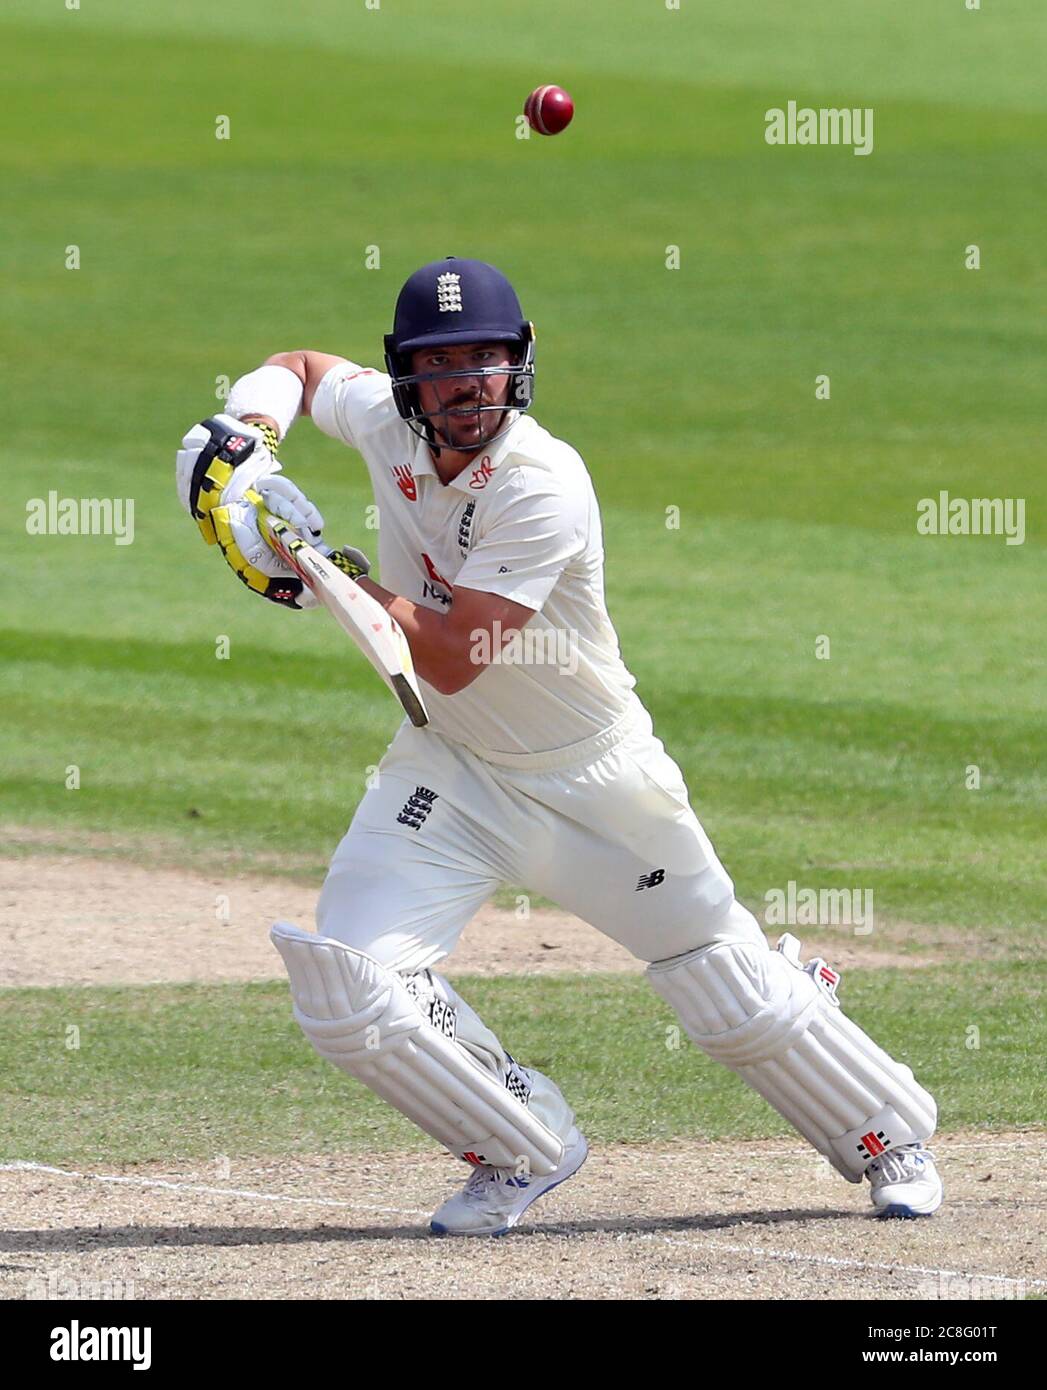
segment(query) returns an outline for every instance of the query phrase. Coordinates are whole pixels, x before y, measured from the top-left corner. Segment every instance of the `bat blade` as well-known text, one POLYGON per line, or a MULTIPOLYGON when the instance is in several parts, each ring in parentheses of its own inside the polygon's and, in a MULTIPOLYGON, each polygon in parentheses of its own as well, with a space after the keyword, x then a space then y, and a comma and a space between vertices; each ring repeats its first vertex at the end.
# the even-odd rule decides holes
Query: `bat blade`
POLYGON ((267 514, 265 519, 267 538, 277 553, 296 573, 347 634, 351 637, 400 702, 413 726, 424 727, 430 720, 419 688, 407 639, 399 625, 376 600, 316 549, 303 540, 280 519, 267 514))

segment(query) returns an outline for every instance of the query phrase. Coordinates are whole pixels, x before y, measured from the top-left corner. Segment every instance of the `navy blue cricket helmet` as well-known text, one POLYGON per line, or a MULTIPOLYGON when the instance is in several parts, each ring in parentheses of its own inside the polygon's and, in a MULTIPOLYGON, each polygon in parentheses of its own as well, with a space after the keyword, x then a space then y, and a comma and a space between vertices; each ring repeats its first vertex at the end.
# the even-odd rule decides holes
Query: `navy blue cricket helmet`
MULTIPOLYGON (((507 278, 498 269, 482 261, 450 257, 424 266, 408 278, 397 299, 393 331, 384 338, 386 364, 398 412, 416 434, 436 444, 434 421, 447 416, 447 411, 422 412, 417 385, 423 381, 509 375, 508 405, 477 404, 466 408, 475 411, 482 438, 483 414, 528 410, 533 402, 534 364, 534 326, 524 318, 516 292, 507 278), (419 374, 412 371, 411 354, 419 348, 478 342, 495 342, 516 345, 515 361, 511 367, 482 367, 419 374)), ((509 427, 504 422, 495 435, 482 439, 481 448, 509 427)))

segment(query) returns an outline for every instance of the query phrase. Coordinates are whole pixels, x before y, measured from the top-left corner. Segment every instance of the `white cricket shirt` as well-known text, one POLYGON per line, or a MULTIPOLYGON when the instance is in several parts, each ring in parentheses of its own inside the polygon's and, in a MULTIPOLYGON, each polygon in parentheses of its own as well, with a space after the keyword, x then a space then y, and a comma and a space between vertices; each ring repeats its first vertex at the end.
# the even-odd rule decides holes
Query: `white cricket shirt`
POLYGON ((441 612, 451 603, 453 584, 499 595, 539 613, 471 684, 454 695, 443 695, 419 677, 432 728, 483 756, 538 754, 588 740, 618 721, 638 701, 604 602, 602 524, 591 479, 579 454, 526 415, 519 415, 509 429, 447 485, 440 480, 426 442, 415 435, 397 413, 387 374, 342 362, 329 370, 316 390, 310 414, 321 431, 357 450, 367 464, 379 513, 380 584, 422 606, 441 612))

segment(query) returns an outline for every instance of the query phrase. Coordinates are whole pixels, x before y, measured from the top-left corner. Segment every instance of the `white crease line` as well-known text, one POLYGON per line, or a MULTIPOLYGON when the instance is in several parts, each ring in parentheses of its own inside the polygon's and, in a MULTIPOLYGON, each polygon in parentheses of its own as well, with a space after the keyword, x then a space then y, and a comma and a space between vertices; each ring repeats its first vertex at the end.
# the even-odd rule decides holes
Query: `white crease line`
MULTIPOLYGON (((708 1240, 703 1237, 701 1248, 735 1254, 834 1267, 972 1279, 977 1278, 1008 1284, 1031 1286, 1047 1286, 1047 1280, 943 1269, 934 1267, 911 1266, 894 1263, 873 1262, 817 1255, 806 1255, 796 1252, 771 1250, 759 1247, 739 1246, 708 1240)), ((693 1243, 667 1236, 660 1236, 665 1243, 693 1248, 693 1243)), ((659 1233, 649 1233, 648 1238, 659 1233)))
MULTIPOLYGON (((974 1150, 1024 1150, 1041 1147, 1047 1142, 1047 1136, 1040 1132, 1034 1132, 1029 1135, 1027 1140, 1008 1141, 1003 1143, 950 1141, 946 1134, 928 1141, 928 1147, 939 1149, 943 1155, 974 1150)), ((812 1148, 795 1147, 779 1149, 749 1149, 751 1156, 765 1158, 796 1158, 802 1160, 819 1160, 822 1156, 812 1148)), ((666 1152, 655 1155, 659 1161, 693 1161, 709 1154, 711 1149, 702 1147, 700 1141, 695 1141, 695 1149, 684 1152, 666 1152)), ((733 1153, 728 1149, 718 1156, 731 1159, 733 1153)), ((599 1157, 599 1148, 593 1150, 593 1157, 599 1157)))
POLYGON ((0 1171, 32 1171, 104 1183, 128 1185, 207 1194, 265 1200, 279 1203, 326 1206, 409 1216, 429 1216, 429 1211, 420 1209, 405 1209, 352 1202, 339 1199, 288 1196, 245 1189, 224 1188, 199 1184, 117 1175, 108 1175, 79 1172, 28 1161, 0 1163, 0 1171))
POLYGON ((991 1141, 965 1142, 966 1141, 951 1142, 947 1136, 941 1136, 940 1140, 933 1137, 929 1142, 930 1147, 938 1147, 944 1152, 976 1150, 1006 1150, 1025 1149, 1044 1144, 1046 1136, 1041 1132, 1029 1133, 1026 1139, 995 1143, 991 1141))

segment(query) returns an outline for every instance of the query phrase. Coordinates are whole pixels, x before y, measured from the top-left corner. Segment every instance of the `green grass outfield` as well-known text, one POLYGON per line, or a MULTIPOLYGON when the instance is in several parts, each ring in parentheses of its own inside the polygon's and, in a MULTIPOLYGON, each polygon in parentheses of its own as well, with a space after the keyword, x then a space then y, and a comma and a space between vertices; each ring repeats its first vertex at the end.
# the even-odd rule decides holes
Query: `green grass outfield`
MULTIPOLYGON (((218 407, 213 385, 283 348, 316 347, 375 362, 401 280, 420 263, 451 251, 491 259, 511 273, 538 328, 537 418, 583 452, 605 509, 608 596, 628 665, 745 900, 787 883, 874 888, 879 914, 1028 935, 1044 920, 1044 549, 1047 290, 1042 231, 1047 222, 1047 14, 1039 0, 969 11, 954 3, 703 0, 672 13, 653 0, 592 6, 537 0, 521 6, 388 0, 378 9, 313 0, 304 19, 286 4, 92 0, 79 11, 8 0, 4 13, 3 302, 6 605, 0 621, 0 816, 10 823, 146 834, 187 850, 322 868, 398 721, 393 704, 323 615, 293 616, 247 596, 176 506, 172 463, 183 430, 218 407), (769 147, 763 140, 765 109, 788 102, 874 107, 875 151, 769 147), (916 500, 938 493, 1025 498, 1027 539, 917 537, 916 500), (23 502, 48 494, 135 498, 135 541, 26 535, 23 502), (562 138, 517 141, 513 124, 527 91, 552 79, 574 92, 579 115, 562 138), (831 376, 832 400, 815 401, 815 375, 831 376), (981 246, 982 270, 963 269, 967 244, 981 246), (364 269, 364 247, 381 246, 381 270, 364 269), (216 115, 231 117, 231 140, 214 139, 216 115), (831 637, 831 661, 814 659, 819 634, 831 637), (68 245, 80 246, 81 270, 63 268, 68 245), (217 636, 231 638, 231 660, 214 659, 217 636), (68 765, 80 767, 81 790, 64 789, 68 765), (682 251, 678 272, 663 265, 669 244, 682 251), (680 530, 665 529, 668 506, 681 508, 680 530)), ((360 462, 303 422, 282 456, 327 513, 330 537, 372 547, 360 462)))
MULTIPOLYGON (((432 1142, 361 1086, 316 1056, 291 1018, 285 984, 5 991, 0 1016, 0 1158, 87 1164, 364 1149, 378 1151, 430 1147, 432 1142)), ((679 1037, 674 1016, 640 977, 603 975, 587 979, 456 979, 456 984, 516 1055, 556 1076, 591 1140, 602 1143, 783 1135, 792 1132, 752 1090, 679 1037)), ((848 1011, 940 1097, 941 1130, 1037 1125, 1043 1117, 1041 981, 1025 967, 1002 965, 989 972, 969 963, 938 970, 856 972, 846 983, 848 1011)))

